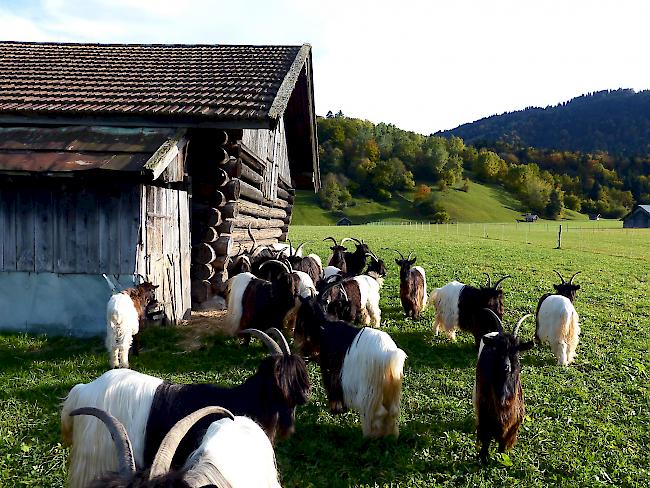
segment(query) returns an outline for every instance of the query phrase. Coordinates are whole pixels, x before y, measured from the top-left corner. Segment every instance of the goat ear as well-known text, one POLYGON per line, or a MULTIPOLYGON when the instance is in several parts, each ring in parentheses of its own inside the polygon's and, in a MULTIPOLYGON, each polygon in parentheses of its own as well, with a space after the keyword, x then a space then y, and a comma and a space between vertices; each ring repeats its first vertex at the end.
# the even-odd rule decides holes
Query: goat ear
POLYGON ((553 284, 553 288, 554 287, 556 291, 559 290, 559 285, 555 284, 553 284))
POLYGON ((417 258, 418 257, 414 257, 410 262, 409 260, 409 263, 411 266, 416 262, 417 258))
POLYGON ((482 340, 485 346, 491 346, 493 345, 495 341, 495 337, 491 336, 483 336, 481 340, 482 340))
POLYGON ((399 266, 401 266, 400 259, 399 261, 396 257, 395 259, 395 263, 399 266))
POLYGON ((532 341, 523 342, 518 345, 517 348, 518 351, 521 352, 527 351, 533 348, 535 344, 534 345, 534 341, 530 340, 532 341))
POLYGON ((580 285, 575 285, 576 288, 574 289, 579 290, 580 289, 580 285))
POLYGON ((154 285, 153 284, 152 289, 156 289, 159 288, 160 285, 154 285))

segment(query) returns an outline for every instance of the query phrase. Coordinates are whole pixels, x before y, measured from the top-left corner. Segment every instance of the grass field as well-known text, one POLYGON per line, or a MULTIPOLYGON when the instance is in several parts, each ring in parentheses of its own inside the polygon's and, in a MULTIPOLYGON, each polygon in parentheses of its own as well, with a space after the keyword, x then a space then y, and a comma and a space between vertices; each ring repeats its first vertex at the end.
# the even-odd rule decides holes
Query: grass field
MULTIPOLYGON (((442 192, 436 191, 451 219, 460 222, 513 222, 521 217, 526 210, 519 200, 515 198, 501 187, 483 184, 470 181, 470 188, 468 192, 451 188, 442 192)), ((424 220, 413 213, 412 194, 394 194, 392 199, 386 202, 377 202, 373 200, 354 198, 355 205, 347 208, 342 212, 356 224, 362 224, 379 221, 390 222, 424 220)), ((331 225, 341 218, 339 214, 322 209, 318 204, 314 193, 310 191, 300 190, 296 192, 296 199, 292 219, 292 225, 331 225)), ((568 220, 587 220, 587 215, 565 209, 564 218, 568 220)))
MULTIPOLYGON (((383 327, 407 353, 399 439, 363 440, 356 412, 330 416, 317 366, 309 364, 314 393, 309 403, 297 411, 297 431, 291 439, 277 443, 276 454, 283 487, 479 486, 484 487, 523 486, 539 487, 650 486, 650 232, 607 229, 586 223, 566 231, 563 250, 554 250, 556 229, 536 226, 471 226, 437 226, 292 227, 291 240, 311 242, 305 248, 326 257, 327 244, 320 241, 327 235, 361 237, 386 260, 390 271, 381 297, 383 327), (477 464, 471 395, 476 357, 472 338, 462 333, 455 345, 431 332, 432 311, 416 322, 404 318, 397 296, 398 276, 392 253, 383 247, 414 250, 427 275, 429 289, 455 279, 476 285, 484 282, 483 272, 513 276, 504 282, 507 325, 534 309, 540 295, 551 290, 556 278, 553 268, 565 274, 583 270, 576 280, 582 287, 575 305, 581 317, 582 334, 575 364, 567 369, 558 367, 547 345, 522 355, 522 374, 527 412, 518 443, 506 457, 492 452, 493 462, 484 469, 477 464)), ((0 486, 60 486, 64 485, 67 450, 59 444, 59 402, 72 385, 93 379, 104 371, 106 362, 101 340, 52 339, 19 335, 0 335, 0 486)), ((146 350, 132 361, 134 369, 175 381, 235 384, 253 372, 264 352, 258 343, 247 349, 228 338, 207 336, 199 349, 189 352, 182 350, 183 328, 147 330, 142 340, 146 350)), ((531 320, 523 324, 521 335, 531 337, 535 326, 531 320)))

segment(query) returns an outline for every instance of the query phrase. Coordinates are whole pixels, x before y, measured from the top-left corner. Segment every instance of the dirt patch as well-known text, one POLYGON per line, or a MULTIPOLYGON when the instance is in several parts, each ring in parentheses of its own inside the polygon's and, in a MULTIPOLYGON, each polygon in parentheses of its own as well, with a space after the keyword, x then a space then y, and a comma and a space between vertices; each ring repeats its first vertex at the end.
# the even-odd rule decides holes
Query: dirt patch
POLYGON ((205 344, 206 339, 214 336, 223 334, 223 330, 225 326, 225 318, 227 311, 193 311, 190 319, 185 322, 183 326, 179 328, 180 333, 179 346, 185 351, 191 351, 199 349, 205 344))

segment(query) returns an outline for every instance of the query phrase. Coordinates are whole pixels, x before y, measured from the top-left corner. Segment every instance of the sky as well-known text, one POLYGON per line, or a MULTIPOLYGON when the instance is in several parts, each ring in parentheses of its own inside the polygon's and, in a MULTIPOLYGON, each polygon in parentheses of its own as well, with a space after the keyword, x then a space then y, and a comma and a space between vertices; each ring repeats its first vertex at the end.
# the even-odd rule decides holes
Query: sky
POLYGON ((318 115, 341 110, 344 115, 393 124, 404 129, 429 134, 495 114, 536 106, 553 105, 585 93, 616 88, 650 89, 650 65, 647 52, 650 45, 650 0, 403 0, 399 1, 327 0, 0 0, 0 40, 137 43, 270 44, 311 44, 313 48, 315 101, 318 115))

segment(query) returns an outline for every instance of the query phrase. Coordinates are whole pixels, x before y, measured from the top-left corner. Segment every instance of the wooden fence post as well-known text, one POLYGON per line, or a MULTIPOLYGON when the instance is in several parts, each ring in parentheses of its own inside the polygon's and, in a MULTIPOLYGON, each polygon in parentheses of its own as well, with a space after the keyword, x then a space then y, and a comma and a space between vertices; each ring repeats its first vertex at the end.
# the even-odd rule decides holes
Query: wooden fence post
POLYGON ((558 236, 558 240, 556 249, 561 249, 561 245, 562 229, 562 225, 560 225, 559 228, 558 236))

